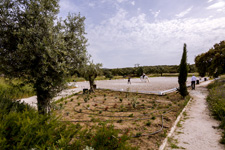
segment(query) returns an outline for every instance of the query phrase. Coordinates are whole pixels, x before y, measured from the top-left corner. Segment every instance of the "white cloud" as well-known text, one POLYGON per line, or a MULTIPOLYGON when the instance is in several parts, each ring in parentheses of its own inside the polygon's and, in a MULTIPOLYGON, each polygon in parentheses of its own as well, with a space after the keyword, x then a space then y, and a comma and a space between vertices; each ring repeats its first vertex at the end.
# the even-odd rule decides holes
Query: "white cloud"
POLYGON ((193 6, 180 13, 176 15, 176 17, 181 18, 188 14, 191 10, 192 10, 193 6))
POLYGON ((206 9, 221 9, 225 7, 225 1, 221 0, 219 0, 219 1, 207 7, 206 9))
POLYGON ((121 3, 126 1, 128 0, 117 0, 117 2, 121 3))
POLYGON ((95 8, 95 3, 90 3, 92 2, 88 3, 89 6, 93 8, 94 6, 95 8))
POLYGON ((130 3, 134 6, 135 5, 135 1, 133 1, 130 3))
POLYGON ((153 18, 157 18, 160 12, 160 10, 159 10, 155 12, 151 9, 150 10, 151 14, 155 17, 153 18))
POLYGON ((87 48, 92 55, 94 60, 103 63, 104 67, 123 67, 132 66, 137 62, 143 65, 148 65, 169 64, 179 64, 182 52, 183 43, 187 43, 188 57, 188 62, 193 63, 194 56, 206 51, 214 45, 217 42, 224 39, 224 35, 220 34, 225 32, 225 17, 214 19, 210 18, 202 19, 194 19, 190 18, 186 19, 179 19, 150 22, 146 19, 146 15, 143 13, 129 19, 126 11, 121 8, 115 16, 105 21, 100 25, 87 29, 90 46, 87 48))
POLYGON ((208 0, 208 4, 209 3, 213 1, 215 0, 208 0))

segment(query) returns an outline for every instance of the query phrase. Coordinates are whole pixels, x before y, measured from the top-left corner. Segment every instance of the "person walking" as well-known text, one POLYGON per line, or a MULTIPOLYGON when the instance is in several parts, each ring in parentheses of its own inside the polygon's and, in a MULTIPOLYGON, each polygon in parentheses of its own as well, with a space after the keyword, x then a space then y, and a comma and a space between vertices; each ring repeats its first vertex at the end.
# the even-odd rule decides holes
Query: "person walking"
POLYGON ((191 84, 192 90, 195 90, 195 86, 196 80, 197 80, 195 76, 193 75, 191 79, 191 84))

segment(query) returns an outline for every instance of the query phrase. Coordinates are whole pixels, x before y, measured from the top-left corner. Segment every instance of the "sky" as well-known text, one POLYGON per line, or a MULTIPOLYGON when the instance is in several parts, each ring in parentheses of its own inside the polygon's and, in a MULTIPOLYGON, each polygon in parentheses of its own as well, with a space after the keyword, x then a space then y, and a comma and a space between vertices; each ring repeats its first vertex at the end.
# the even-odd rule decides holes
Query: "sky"
POLYGON ((80 14, 86 17, 85 23, 86 37, 87 37, 89 46, 87 48, 88 52, 95 63, 102 63, 104 68, 113 68, 134 67, 135 63, 141 66, 168 65, 179 65, 181 58, 184 43, 187 44, 187 62, 193 65, 195 56, 208 51, 215 44, 225 39, 225 0, 59 0, 60 12, 58 16, 64 18, 70 13, 80 14))

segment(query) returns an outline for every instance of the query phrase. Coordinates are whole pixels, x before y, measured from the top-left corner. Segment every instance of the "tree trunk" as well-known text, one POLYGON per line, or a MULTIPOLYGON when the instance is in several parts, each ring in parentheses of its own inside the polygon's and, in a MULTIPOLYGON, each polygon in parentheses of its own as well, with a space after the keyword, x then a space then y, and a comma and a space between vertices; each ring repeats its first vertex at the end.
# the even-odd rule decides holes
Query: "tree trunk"
POLYGON ((39 90, 37 90, 37 102, 38 110, 39 114, 45 114, 50 113, 50 98, 51 100, 50 96, 48 96, 49 94, 45 91, 39 90))
POLYGON ((94 80, 89 80, 90 86, 90 92, 94 92, 92 93, 96 92, 94 90, 94 80))

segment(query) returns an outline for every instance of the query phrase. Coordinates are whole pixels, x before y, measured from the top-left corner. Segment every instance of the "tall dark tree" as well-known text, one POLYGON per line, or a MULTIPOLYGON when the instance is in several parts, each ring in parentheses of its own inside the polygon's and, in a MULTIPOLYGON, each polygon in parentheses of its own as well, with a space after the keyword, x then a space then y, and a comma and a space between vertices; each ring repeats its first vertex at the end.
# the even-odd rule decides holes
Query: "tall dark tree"
POLYGON ((50 100, 62 89, 65 79, 72 71, 78 69, 84 62, 85 64, 87 59, 86 48, 86 44, 87 40, 84 36, 85 32, 84 27, 84 22, 85 18, 78 15, 69 15, 67 19, 63 21, 56 21, 56 15, 58 14, 59 10, 58 0, 15 0, 11 1, 7 0, 1 0, 0 7, 0 70, 7 76, 23 78, 28 82, 33 83, 35 89, 36 89, 38 104, 38 111, 43 114, 50 111, 50 100))
POLYGON ((182 57, 179 68, 179 74, 178 78, 179 88, 179 93, 182 94, 180 95, 184 97, 188 95, 188 93, 186 85, 188 71, 187 60, 187 55, 186 44, 184 44, 183 52, 182 57))

